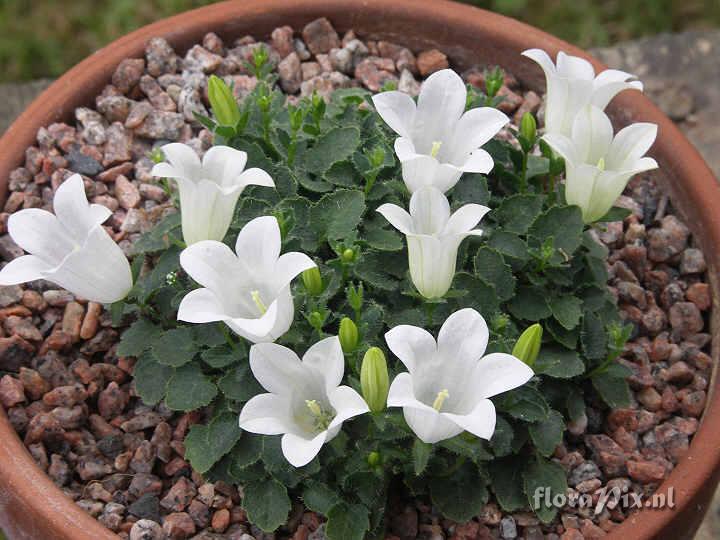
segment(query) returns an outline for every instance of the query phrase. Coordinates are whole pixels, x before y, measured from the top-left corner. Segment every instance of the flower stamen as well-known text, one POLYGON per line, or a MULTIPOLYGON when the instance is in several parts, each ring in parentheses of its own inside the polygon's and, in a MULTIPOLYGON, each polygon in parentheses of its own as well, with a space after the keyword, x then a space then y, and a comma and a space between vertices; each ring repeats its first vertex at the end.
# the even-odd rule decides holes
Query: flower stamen
POLYGON ((437 396, 434 401, 432 406, 436 411, 440 412, 441 409, 444 403, 450 396, 448 389, 444 389, 438 392, 437 396))
POLYGON ((598 160, 597 167, 600 171, 605 171, 606 166, 605 161, 606 160, 602 157, 598 160))
POLYGON ((434 141, 432 144, 432 149, 431 147, 430 155, 434 158, 436 158, 439 152, 442 145, 442 141, 434 141))
POLYGON ((319 431, 323 431, 327 430, 334 417, 335 416, 322 409, 316 400, 305 400, 306 405, 314 417, 315 419, 315 428, 319 431))
POLYGON ((255 304, 263 315, 267 312, 267 308, 266 306, 261 299, 259 291, 255 290, 251 292, 251 296, 255 304))

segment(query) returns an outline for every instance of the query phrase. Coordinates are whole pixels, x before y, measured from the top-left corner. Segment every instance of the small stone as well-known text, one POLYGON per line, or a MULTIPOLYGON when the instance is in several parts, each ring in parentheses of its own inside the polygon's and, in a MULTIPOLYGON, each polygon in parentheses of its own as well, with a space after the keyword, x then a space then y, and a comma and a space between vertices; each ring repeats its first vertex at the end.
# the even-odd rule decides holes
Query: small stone
POLYGON ((140 473, 135 475, 134 475, 128 489, 129 494, 134 497, 140 497, 147 494, 158 495, 162 492, 163 486, 162 481, 157 476, 146 473, 140 473))
POLYGON ((500 520, 500 532, 501 538, 506 539, 513 539, 517 538, 517 527, 514 519, 510 516, 506 516, 500 520))
POLYGON ((164 517, 163 528, 164 532, 170 540, 183 540, 196 533, 196 527, 190 516, 184 512, 180 512, 178 513, 172 513, 164 517))
POLYGON ((424 77, 426 77, 435 72, 449 67, 447 56, 437 49, 430 49, 432 50, 427 50, 420 53, 417 58, 417 67, 420 74, 424 77))
POLYGON ((72 472, 63 457, 58 454, 52 454, 50 458, 50 463, 48 469, 48 475, 57 486, 66 486, 72 479, 72 472))
POLYGON ((680 270, 682 274, 704 273, 707 269, 705 260, 701 250, 694 248, 689 248, 682 253, 680 265, 680 270))
POLYGON ((142 101, 140 102, 133 102, 132 106, 126 119, 124 122, 124 126, 129 129, 136 129, 154 109, 152 105, 146 101, 142 101))
POLYGON ((112 83, 122 94, 127 94, 131 89, 139 83, 140 79, 144 72, 145 66, 145 59, 138 59, 130 58, 122 61, 118 66, 112 76, 112 83))
POLYGON ((183 68, 192 71, 201 71, 205 73, 212 73, 219 67, 223 59, 222 57, 207 50, 199 45, 194 45, 187 53, 183 61, 183 68))
POLYGON ((666 376, 664 377, 667 382, 683 385, 692 381, 693 376, 693 372, 687 364, 683 361, 677 361, 668 368, 666 376))
POLYGON ((151 519, 155 521, 159 521, 160 515, 160 509, 158 497, 150 493, 145 493, 128 507, 128 513, 141 519, 151 519))
POLYGON ((381 64, 377 61, 377 57, 368 57, 361 61, 356 67, 354 73, 355 78, 359 79, 365 87, 374 92, 380 91, 385 83, 389 81, 393 81, 397 80, 397 75, 379 67, 381 64))
POLYGON ((271 34, 271 46, 277 51, 281 58, 284 58, 295 51, 293 36, 293 31, 292 27, 286 25, 286 26, 279 27, 274 29, 271 34))
POLYGON ((24 364, 28 364, 35 351, 34 346, 20 336, 13 335, 5 338, 0 338, 0 369, 4 371, 13 372, 18 372, 24 364))
POLYGON ((652 387, 642 389, 637 395, 637 400, 647 409, 651 411, 656 411, 660 409, 662 404, 662 398, 660 394, 652 387))
POLYGON ((80 337, 84 340, 88 340, 95 336, 96 333, 99 326, 99 317, 103 309, 101 304, 94 302, 88 302, 87 311, 83 320, 80 331, 80 337))
POLYGON ((164 38, 157 37, 151 39, 148 43, 145 49, 145 54, 147 62, 147 71, 151 76, 158 77, 164 74, 177 72, 179 63, 179 59, 170 45, 164 38))
POLYGON ((185 124, 183 114, 177 113, 153 110, 134 131, 140 136, 158 140, 162 139, 167 140, 175 140, 179 139, 183 128, 185 124))
POLYGON ((106 131, 107 139, 104 149, 103 164, 105 167, 132 160, 132 134, 126 130, 122 123, 118 122, 114 122, 106 131))
POLYGON ((21 367, 19 371, 19 377, 23 384, 24 389, 27 395, 33 400, 38 400, 42 398, 44 394, 51 389, 50 383, 43 378, 37 371, 23 367, 21 367))
POLYGON ((194 485, 186 477, 181 477, 172 487, 161 501, 160 503, 162 507, 173 512, 179 512, 185 509, 190 502, 196 495, 197 491, 194 485))
POLYGON ((663 262, 684 251, 687 245, 687 241, 690 233, 687 227, 683 224, 673 215, 669 215, 662 218, 662 227, 651 229, 648 233, 648 256, 652 261, 659 262, 663 262))
POLYGON ((302 31, 302 36, 307 47, 313 55, 328 53, 333 48, 339 48, 341 44, 339 37, 333 26, 327 18, 323 17, 315 20, 307 24, 302 31))
POLYGON ((230 513, 228 509, 220 509, 213 514, 211 522, 211 526, 213 530, 220 533, 224 532, 228 527, 230 523, 230 513))
POLYGON ((681 400, 681 409, 683 413, 689 416, 700 417, 705 407, 707 395, 705 391, 701 390, 689 393, 683 396, 681 400))
POLYGON ((102 458, 94 456, 81 456, 76 466, 76 471, 82 481, 87 482, 93 480, 99 480, 113 472, 112 466, 104 461, 102 458))
MULTIPOLYGON (((103 171, 103 166, 99 161, 85 154, 76 147, 75 146, 66 157, 68 162, 67 167, 70 170, 76 173, 87 176, 94 176, 103 171)), ((106 140, 104 128, 103 130, 103 143, 106 140)))
POLYGON ((132 470, 137 473, 149 473, 152 471, 156 458, 155 450, 150 442, 146 440, 143 440, 134 453, 129 465, 132 470))
POLYGON ((99 412, 102 417, 109 420, 121 414, 128 403, 129 397, 127 393, 122 390, 116 382, 111 382, 104 390, 100 392, 97 403, 99 412))
POLYGON ((294 51, 285 57, 278 65, 278 72, 281 86, 284 91, 289 94, 293 94, 299 91, 301 83, 303 79, 303 74, 301 70, 301 65, 299 57, 294 51))
POLYGON ((407 94, 413 97, 417 96, 420 91, 420 83, 416 80, 414 76, 409 70, 405 69, 406 70, 402 70, 398 83, 398 90, 407 94))
POLYGON ((20 403, 26 402, 25 401, 24 387, 22 381, 9 375, 4 375, 0 381, 0 402, 6 410, 20 403))
POLYGON ((601 528, 593 523, 590 519, 586 519, 582 521, 582 525, 580 531, 585 540, 597 540, 606 536, 607 533, 601 528))
POLYGON ((702 311, 708 310, 712 304, 712 299, 709 285, 706 283, 696 283, 688 287, 686 294, 687 299, 698 307, 702 311))
MULTIPOLYGON (((511 114, 518 109, 523 102, 523 97, 514 92, 509 88, 504 85, 498 90, 497 96, 503 98, 496 108, 507 114, 511 114)), ((621 225, 619 230, 622 230, 621 225)))
POLYGON ((46 405, 54 407, 59 406, 71 407, 76 404, 84 402, 87 399, 88 395, 84 387, 78 383, 73 385, 61 386, 55 388, 43 396, 43 401, 46 405))
POLYGON ((135 208, 141 203, 141 197, 137 187, 124 176, 120 175, 116 178, 115 185, 115 196, 122 207, 126 209, 135 208))
POLYGON ((485 505, 482 509, 478 515, 478 520, 482 523, 489 526, 495 526, 499 524, 502 518, 502 514, 498 507, 495 503, 490 502, 485 505))
POLYGON ((163 540, 164 536, 163 528, 157 522, 147 519, 141 519, 134 523, 130 531, 129 540, 163 540))
POLYGON ((158 425, 163 421, 163 417, 155 411, 148 411, 139 414, 121 424, 120 426, 123 431, 130 433, 144 430, 158 425))
POLYGON ((601 472, 597 465, 591 461, 584 461, 572 470, 568 478, 568 483, 573 487, 587 480, 599 478, 602 476, 601 472))
POLYGON ((678 302, 671 306, 669 312, 669 321, 673 330, 673 335, 680 339, 686 338, 703 330, 704 326, 702 315, 698 307, 693 302, 678 302))
POLYGON ((107 183, 114 182, 118 176, 123 175, 127 175, 131 173, 134 168, 134 164, 130 162, 126 162, 109 168, 103 172, 97 175, 97 180, 107 183))
POLYGON ((0 307, 3 308, 19 302, 23 297, 23 289, 18 285, 11 285, 9 286, 4 286, 0 287, 0 307))
POLYGON ((85 313, 85 310, 83 306, 77 302, 73 301, 68 303, 65 307, 62 322, 62 331, 70 337, 73 343, 79 341, 80 337, 80 331, 85 313))
POLYGON ((5 320, 4 327, 7 333, 18 336, 29 341, 42 341, 43 337, 42 333, 34 326, 31 319, 12 315, 5 320))
POLYGON ((353 73, 354 64, 352 52, 346 48, 334 48, 329 51, 328 58, 332 69, 347 74, 353 73))
POLYGON ((22 296, 22 304, 29 309, 36 312, 42 312, 47 308, 47 304, 43 298, 42 294, 32 290, 24 290, 22 296))
POLYGON ((666 471, 664 465, 651 461, 631 460, 633 459, 627 461, 627 465, 628 475, 633 479, 643 484, 654 483, 660 482, 664 479, 666 471))

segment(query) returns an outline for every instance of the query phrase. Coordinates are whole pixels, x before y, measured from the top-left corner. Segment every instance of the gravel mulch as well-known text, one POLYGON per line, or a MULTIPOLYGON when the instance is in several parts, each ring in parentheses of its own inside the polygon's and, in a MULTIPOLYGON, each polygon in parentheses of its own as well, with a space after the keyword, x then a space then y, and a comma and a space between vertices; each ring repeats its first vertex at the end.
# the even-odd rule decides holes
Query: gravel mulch
MULTIPOLYGON (((161 406, 147 407, 136 397, 130 381, 135 360, 115 354, 118 335, 102 306, 76 298, 44 281, 0 289, 0 402, 35 461, 73 501, 121 537, 136 540, 197 538, 239 540, 282 538, 318 540, 324 538, 322 519, 296 502, 287 525, 274 535, 264 534, 248 523, 241 505, 242 489, 219 482, 207 483, 184 461, 183 439, 190 425, 203 420, 201 412, 177 414, 161 406)), ((634 213, 623 222, 612 223, 597 236, 609 249, 610 289, 617 295, 624 317, 635 325, 635 333, 620 361, 632 370, 633 406, 609 412, 590 402, 585 419, 575 423, 554 456, 567 471, 572 491, 591 494, 602 486, 627 488, 638 493, 651 493, 686 452, 705 406, 710 369, 708 321, 711 300, 703 255, 651 176, 633 180, 620 202, 634 213)), ((149 41, 143 58, 123 60, 92 108, 77 108, 73 125, 58 123, 39 130, 36 145, 27 149, 25 164, 9 175, 10 194, 0 217, 0 256, 7 262, 23 253, 6 234, 7 217, 21 208, 50 208, 54 189, 74 172, 83 174, 89 199, 113 210, 107 229, 124 249, 171 209, 165 193, 150 175, 152 148, 168 141, 183 141, 201 152, 211 147, 212 135, 193 120, 193 112, 207 114, 206 78, 212 73, 226 78, 241 98, 258 84, 245 65, 260 44, 247 35, 227 44, 212 32, 181 57, 161 37, 149 41)), ((448 66, 448 58, 438 49, 414 53, 398 44, 361 40, 351 31, 340 37, 326 19, 318 19, 297 32, 286 26, 275 29, 269 43, 271 60, 289 100, 316 92, 325 96, 339 87, 362 86, 376 92, 388 81, 396 82, 399 89, 416 95, 421 78, 448 66)), ((389 538, 462 539, 488 538, 575 539, 600 537, 628 516, 620 507, 593 515, 592 509, 564 508, 554 523, 543 527, 531 513, 503 514, 491 500, 470 523, 456 524, 443 519, 424 501, 394 500, 389 520, 389 538)), ((524 92, 508 74, 500 108, 518 121, 525 111, 538 112, 541 97, 531 91, 524 92)), ((463 73, 468 82, 483 86, 481 67, 463 73)))

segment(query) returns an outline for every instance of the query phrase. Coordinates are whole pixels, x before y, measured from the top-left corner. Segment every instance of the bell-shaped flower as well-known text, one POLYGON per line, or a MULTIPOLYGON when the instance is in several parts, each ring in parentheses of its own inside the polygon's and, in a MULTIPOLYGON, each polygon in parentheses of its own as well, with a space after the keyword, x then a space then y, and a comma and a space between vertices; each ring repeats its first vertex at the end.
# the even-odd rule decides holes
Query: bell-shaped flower
POLYGON ((593 66, 585 59, 559 52, 555 65, 547 53, 540 49, 528 49, 521 54, 537 62, 545 73, 546 80, 545 127, 546 133, 559 133, 570 136, 575 116, 586 106, 591 104, 603 110, 617 93, 627 89, 643 90, 643 83, 634 79, 633 75, 620 70, 608 69, 596 75, 593 66))
POLYGON ((223 240, 231 223, 236 204, 244 188, 250 184, 274 188, 274 182, 267 172, 256 167, 244 171, 247 160, 247 153, 225 146, 214 146, 205 153, 202 162, 196 153, 190 146, 180 143, 173 143, 162 146, 162 150, 167 160, 154 166, 151 172, 152 176, 172 178, 178 183, 183 236, 186 244, 190 245, 203 240, 223 240))
POLYGON ((294 315, 293 299, 290 290, 290 281, 303 271, 316 265, 306 254, 291 252, 281 255, 281 236, 277 219, 271 216, 263 216, 251 220, 238 234, 234 254, 228 246, 218 241, 208 240, 195 243, 181 252, 180 263, 183 269, 203 287, 192 291, 183 298, 178 309, 178 320, 194 323, 221 321, 228 325, 234 332, 254 343, 275 341, 290 328, 294 315))
POLYGON ((395 151, 402 165, 403 178, 411 194, 424 186, 434 186, 444 193, 456 184, 463 172, 489 173, 494 164, 492 157, 480 147, 492 139, 509 120, 506 115, 494 108, 489 107, 475 108, 465 112, 467 92, 465 84, 459 75, 447 68, 431 74, 422 85, 417 103, 407 94, 397 91, 383 92, 372 97, 378 113, 390 128, 400 136, 395 142, 395 151))
POLYGON ((429 299, 441 298, 449 289, 455 274, 458 248, 462 241, 469 235, 482 235, 482 230, 473 229, 490 208, 476 204, 466 204, 451 215, 449 202, 442 192, 432 187, 424 187, 413 194, 410 201, 410 213, 395 204, 383 204, 377 209, 392 225, 406 236, 407 240, 410 272, 413 283, 422 296, 429 299))
POLYGON ((75 174, 68 178, 57 188, 53 202, 55 214, 36 208, 22 210, 11 215, 8 221, 8 231, 13 240, 29 254, 17 258, 7 264, 0 272, 0 285, 16 284, 41 279, 51 281, 78 296, 99 303, 112 303, 125 298, 132 286, 132 275, 128 261, 122 250, 108 234, 101 224, 113 213, 104 206, 87 202, 82 176, 75 174))
POLYGON ((624 189, 631 177, 637 173, 657 168, 657 162, 649 157, 643 157, 655 141, 657 133, 657 125, 649 123, 634 123, 621 130, 613 137, 613 130, 610 120, 604 112, 593 106, 586 106, 575 118, 571 138, 555 133, 545 134, 544 139, 552 149, 564 158, 566 171, 565 194, 568 204, 580 206, 583 214, 583 218, 586 223, 592 223, 603 217, 611 208, 624 189))
POLYGON ((357 392, 348 386, 340 385, 343 377, 345 362, 339 339, 334 336, 323 340, 310 347, 301 360, 291 349, 272 343, 259 343, 251 348, 249 357, 250 367, 256 379, 268 392, 251 398, 241 410, 239 421, 240 428, 253 433, 268 435, 283 435, 280 446, 285 457, 294 467, 301 467, 309 463, 319 452, 324 444, 336 437, 345 421, 369 411, 367 404, 357 392))
POLYGON ((387 402, 388 407, 402 407, 406 422, 417 436, 425 443, 436 443, 467 431, 478 437, 489 440, 494 432, 496 420, 495 408, 489 398, 525 384, 533 377, 532 368, 510 354, 495 353, 484 356, 489 336, 487 324, 477 311, 467 308, 451 314, 439 330, 437 342, 430 333, 419 327, 403 325, 393 328, 384 335, 389 348, 402 362, 409 371, 396 376, 391 385, 387 402))

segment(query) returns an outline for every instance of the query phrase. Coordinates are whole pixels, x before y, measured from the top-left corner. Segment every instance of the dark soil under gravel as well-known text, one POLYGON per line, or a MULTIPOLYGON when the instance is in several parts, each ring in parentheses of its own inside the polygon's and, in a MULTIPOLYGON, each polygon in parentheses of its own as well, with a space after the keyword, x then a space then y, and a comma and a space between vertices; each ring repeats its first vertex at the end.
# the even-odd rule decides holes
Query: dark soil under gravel
MULTIPOLYGON (((183 458, 183 440, 190 424, 204 420, 202 411, 180 415, 161 406, 147 407, 136 397, 130 381, 135 359, 116 356, 117 333, 101 305, 80 300, 46 282, 0 288, 0 402, 35 461, 72 500, 122 538, 141 539, 182 538, 251 540, 263 538, 324 539, 322 519, 296 502, 287 525, 274 535, 264 534, 248 523, 241 507, 242 488, 221 483, 206 483, 183 458)), ((609 411, 589 402, 586 418, 571 425, 564 444, 556 449, 555 458, 567 471, 572 491, 592 494, 601 486, 626 488, 639 493, 651 493, 685 454, 704 408, 711 364, 707 326, 711 299, 703 256, 652 176, 633 180, 619 204, 632 210, 632 215, 597 232, 609 249, 610 288, 617 296, 624 317, 635 325, 635 333, 620 361, 633 371, 629 379, 634 399, 631 408, 609 411)), ((181 57, 161 38, 150 40, 143 58, 123 61, 93 108, 77 108, 73 124, 55 124, 39 130, 36 146, 28 148, 24 165, 10 173, 10 194, 0 217, 0 255, 7 262, 23 253, 7 235, 7 217, 18 209, 36 207, 50 208, 54 189, 74 171, 84 176, 89 199, 114 211, 106 226, 124 249, 171 209, 164 190, 150 177, 150 149, 167 141, 183 141, 202 153, 212 145, 212 135, 193 121, 193 112, 207 113, 206 80, 211 73, 226 77, 241 98, 258 82, 244 67, 257 43, 247 36, 225 44, 212 32, 181 57)), ((289 27, 276 28, 269 43, 281 87, 293 100, 316 91, 325 96, 338 87, 363 86, 376 92, 388 81, 396 81, 400 90, 416 95, 421 78, 449 64, 444 54, 436 50, 414 53, 396 44, 359 40, 351 31, 341 38, 325 19, 309 23, 298 35, 289 27)), ((389 516, 389 537, 434 539, 517 538, 599 538, 627 517, 620 507, 593 515, 593 509, 564 508, 554 523, 545 527, 528 511, 505 516, 491 500, 470 523, 458 524, 442 519, 426 502, 397 499, 389 516)), ((541 107, 538 94, 524 91, 507 75, 500 108, 516 119, 541 107)), ((469 83, 482 85, 482 65, 463 74, 469 83)))

